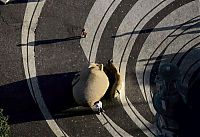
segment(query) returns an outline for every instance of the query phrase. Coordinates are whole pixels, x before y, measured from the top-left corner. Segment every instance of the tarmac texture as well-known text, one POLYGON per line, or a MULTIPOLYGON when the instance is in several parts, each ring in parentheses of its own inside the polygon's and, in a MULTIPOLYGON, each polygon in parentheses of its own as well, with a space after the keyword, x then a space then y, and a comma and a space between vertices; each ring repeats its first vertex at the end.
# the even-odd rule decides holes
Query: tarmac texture
MULTIPOLYGON (((170 62, 177 65, 181 72, 182 77, 181 82, 189 88, 190 99, 189 103, 195 108, 198 108, 200 85, 200 38, 200 0, 84 0, 35 0, 21 1, 17 0, 6 5, 0 4, 0 72, 1 76, 0 85, 0 108, 3 108, 5 115, 8 115, 13 137, 104 137, 108 137, 112 136, 117 137, 152 137, 156 136, 157 132, 155 125, 155 116, 156 112, 152 103, 152 95, 156 90, 154 81, 160 64, 170 62), (98 115, 87 108, 77 106, 73 98, 72 91, 72 80, 77 72, 85 65, 91 62, 101 63, 105 64, 111 58, 119 70, 123 78, 123 88, 119 100, 103 100, 104 114, 98 115), (80 38, 82 28, 84 27, 87 33, 87 38, 80 38)), ((198 133, 198 127, 194 126, 193 122, 198 123, 198 114, 183 117, 194 130, 185 129, 182 134, 193 137, 194 133, 198 133)))

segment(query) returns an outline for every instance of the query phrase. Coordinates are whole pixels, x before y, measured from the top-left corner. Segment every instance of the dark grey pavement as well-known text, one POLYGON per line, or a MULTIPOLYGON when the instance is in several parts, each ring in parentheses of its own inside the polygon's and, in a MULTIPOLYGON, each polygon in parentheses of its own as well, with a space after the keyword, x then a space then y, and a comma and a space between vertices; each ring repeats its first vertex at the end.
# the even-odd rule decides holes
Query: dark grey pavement
MULTIPOLYGON (((199 87, 200 67, 199 40, 199 8, 200 4, 198 0, 151 0, 147 1, 141 0, 103 0, 100 6, 93 9, 100 0, 62 0, 58 1, 52 0, 46 0, 43 5, 38 1, 21 1, 12 2, 7 5, 0 4, 0 72, 1 76, 0 85, 0 108, 4 108, 4 113, 8 115, 13 137, 55 137, 56 128, 47 122, 53 119, 61 131, 69 136, 80 137, 94 137, 122 136, 126 137, 128 135, 136 137, 155 136, 153 125, 154 125, 154 113, 150 106, 150 101, 145 99, 148 95, 148 89, 150 94, 156 90, 154 81, 160 64, 164 62, 172 62, 178 65, 183 75, 183 83, 189 87, 189 95, 190 103, 194 108, 195 112, 198 107, 199 87), (72 92, 72 80, 75 75, 84 65, 89 63, 91 59, 88 59, 87 50, 96 54, 96 63, 105 63, 112 57, 117 65, 121 64, 120 72, 123 73, 123 68, 126 68, 125 73, 125 81, 126 101, 131 103, 124 104, 120 101, 112 101, 104 100, 105 111, 105 115, 98 117, 91 110, 77 106, 73 99, 72 92), (32 20, 38 16, 38 21, 36 24, 36 29, 32 31, 31 22, 28 27, 29 32, 27 37, 28 44, 22 43, 22 32, 25 22, 25 12, 28 4, 34 9, 32 13, 27 14, 32 20), (53 118, 45 118, 43 111, 39 104, 42 102, 38 92, 40 92, 49 111, 53 118), (81 31, 85 25, 88 36, 84 39, 79 37, 81 31), (99 39, 97 51, 91 51, 95 46, 96 39, 99 39), (28 38, 32 36, 31 31, 35 34, 34 41, 29 41, 28 38), (91 40, 93 43, 93 47, 83 45, 91 40), (41 14, 37 14, 40 5, 42 9, 41 14), (25 61, 33 63, 33 58, 36 63, 27 65, 25 61), (22 52, 23 47, 27 52, 27 56, 22 52), (36 70, 36 77, 32 77, 34 70, 36 70), (29 78, 25 73, 29 71, 29 78), (31 82, 27 83, 28 77, 31 82), (88 28, 87 24, 92 23, 88 28), (33 89, 33 96, 30 94, 33 89), (146 91, 145 96, 142 91, 146 91), (103 123, 103 118, 107 121, 103 123), (93 14, 89 11, 94 10, 93 14), (123 66, 124 61, 127 65, 123 66), (128 58, 124 59, 127 54, 128 58), (121 58, 120 62, 116 61, 121 58), (95 30, 94 34, 91 30, 95 30)), ((194 131, 184 127, 182 134, 189 134, 194 131)), ((193 112, 194 116, 191 121, 198 120, 197 115, 193 112)), ((199 129, 187 121, 196 131, 199 129)))

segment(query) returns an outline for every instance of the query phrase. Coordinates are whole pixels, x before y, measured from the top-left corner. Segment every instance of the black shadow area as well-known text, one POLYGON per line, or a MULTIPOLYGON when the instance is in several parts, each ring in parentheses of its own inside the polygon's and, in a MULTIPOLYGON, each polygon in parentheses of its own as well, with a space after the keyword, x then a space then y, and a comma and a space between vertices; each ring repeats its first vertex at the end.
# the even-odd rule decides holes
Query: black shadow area
POLYGON ((72 87, 72 81, 75 76, 78 72, 68 72, 70 73, 65 73, 50 75, 46 75, 38 77, 38 81, 40 89, 47 106, 51 112, 52 113, 58 113, 63 111, 64 110, 74 107, 78 106, 77 105, 74 100, 73 98, 72 87))
MULTIPOLYGON (((80 108, 75 102, 73 98, 72 89, 72 81, 77 72, 68 72, 70 73, 65 73, 50 75, 46 75, 38 76, 37 78, 42 97, 46 103, 47 107, 54 118, 59 119, 57 118, 69 117, 93 114, 93 111, 87 108, 80 108)), ((37 96, 35 95, 40 95, 36 92, 33 93, 35 100, 35 102, 31 95, 27 84, 27 80, 24 80, 1 86, 0 87, 0 108, 4 108, 4 114, 8 116, 9 120, 9 124, 11 124, 27 122, 39 120, 44 120, 44 118, 38 106, 39 100, 37 96)), ((34 85, 33 81, 36 81, 36 78, 32 78, 30 81, 30 84, 32 88, 34 85)), ((50 119, 52 118, 48 118, 46 119, 50 119)))
POLYGON ((38 46, 47 44, 51 44, 61 42, 74 40, 78 40, 82 38, 81 36, 75 36, 66 38, 58 39, 53 39, 45 40, 41 40, 30 42, 27 44, 20 44, 16 45, 20 47, 21 46, 28 46, 26 45, 31 46, 38 46))
MULTIPOLYGON (((166 62, 174 62, 175 57, 179 56, 178 60, 175 64, 180 68, 178 69, 182 70, 184 66, 180 64, 184 61, 189 64, 189 68, 187 65, 187 69, 184 74, 181 71, 181 83, 185 80, 186 80, 187 75, 189 75, 192 75, 188 81, 187 86, 185 85, 187 92, 186 96, 187 102, 183 104, 184 103, 177 104, 178 107, 176 107, 175 115, 175 119, 179 124, 180 128, 179 129, 178 136, 183 137, 190 137, 188 136, 194 137, 199 134, 198 132, 200 128, 198 124, 200 121, 200 114, 199 110, 200 106, 200 68, 199 64, 200 60, 200 51, 198 47, 197 47, 200 43, 197 43, 192 47, 185 52, 181 52, 173 54, 170 54, 164 55, 165 49, 158 57, 149 59, 149 62, 150 61, 154 60, 156 62, 152 63, 144 64, 145 66, 150 65, 148 66, 152 65, 152 69, 150 73, 150 79, 151 91, 154 92, 157 90, 155 86, 155 80, 156 76, 158 73, 158 69, 160 64, 166 62), (190 70, 191 71, 193 67, 196 67, 195 71, 194 71, 190 74, 190 70), (187 56, 190 54, 188 58, 187 56), (192 64, 189 62, 193 62, 192 64), (192 60, 197 60, 195 61, 192 60)), ((148 60, 139 60, 139 62, 144 61, 148 61, 148 60)), ((145 72, 140 72, 143 73, 145 72)))

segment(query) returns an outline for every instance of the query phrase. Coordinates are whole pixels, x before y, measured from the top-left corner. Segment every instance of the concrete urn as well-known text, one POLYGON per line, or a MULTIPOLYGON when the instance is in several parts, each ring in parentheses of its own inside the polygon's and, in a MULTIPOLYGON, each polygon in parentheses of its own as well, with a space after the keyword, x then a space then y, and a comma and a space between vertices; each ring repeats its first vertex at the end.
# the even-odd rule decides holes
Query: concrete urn
POLYGON ((90 66, 85 66, 78 75, 73 81, 73 96, 77 104, 81 105, 82 106, 87 106, 91 107, 93 106, 95 102, 99 101, 104 95, 106 92, 109 86, 109 80, 106 74, 103 69, 104 69, 103 64, 92 63, 88 65, 90 66))

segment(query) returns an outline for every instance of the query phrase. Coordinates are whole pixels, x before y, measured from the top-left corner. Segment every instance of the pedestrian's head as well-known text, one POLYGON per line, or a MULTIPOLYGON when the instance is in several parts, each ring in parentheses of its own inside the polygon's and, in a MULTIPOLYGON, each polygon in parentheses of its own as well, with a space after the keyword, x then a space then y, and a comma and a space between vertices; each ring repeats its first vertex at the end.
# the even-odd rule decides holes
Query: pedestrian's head
POLYGON ((84 29, 82 29, 82 32, 86 30, 84 29))

